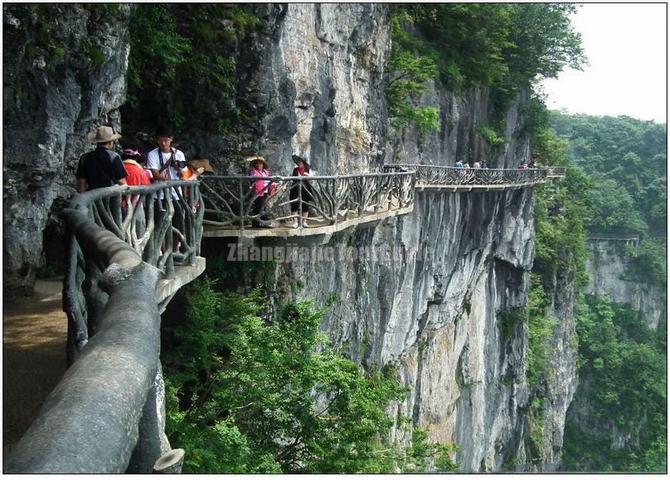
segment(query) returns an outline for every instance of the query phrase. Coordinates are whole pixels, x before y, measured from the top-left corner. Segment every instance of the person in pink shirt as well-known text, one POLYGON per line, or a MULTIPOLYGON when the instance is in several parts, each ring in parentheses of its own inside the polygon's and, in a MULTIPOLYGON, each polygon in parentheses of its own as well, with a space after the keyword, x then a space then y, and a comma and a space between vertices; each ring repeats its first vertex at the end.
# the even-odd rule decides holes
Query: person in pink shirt
MULTIPOLYGON (((259 215, 251 221, 253 226, 268 227, 273 227, 272 223, 268 221, 269 219, 265 211, 265 205, 270 192, 271 184, 271 180, 259 180, 253 182, 253 188, 255 195, 250 213, 252 215, 259 215)), ((248 175, 256 177, 270 177, 269 167, 263 156, 254 156, 247 159, 250 163, 251 170, 248 175)))

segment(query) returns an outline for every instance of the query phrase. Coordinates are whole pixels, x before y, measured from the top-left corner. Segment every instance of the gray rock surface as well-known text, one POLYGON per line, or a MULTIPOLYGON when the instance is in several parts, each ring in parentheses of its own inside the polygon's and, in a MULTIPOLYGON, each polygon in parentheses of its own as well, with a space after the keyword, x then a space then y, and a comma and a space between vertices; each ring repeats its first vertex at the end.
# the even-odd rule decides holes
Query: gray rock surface
POLYGON ((590 281, 585 289, 585 293, 601 296, 607 295, 612 301, 623 304, 629 304, 632 309, 642 312, 650 327, 655 330, 667 320, 667 294, 665 290, 649 284, 632 279, 628 273, 630 260, 624 251, 625 243, 607 240, 589 240, 588 245, 590 255, 587 261, 587 270, 591 276, 590 281))
POLYGON ((36 270, 42 263, 43 233, 53 211, 62 206, 63 200, 74 192, 76 168, 80 155, 91 148, 84 136, 96 125, 107 123, 120 127, 118 108, 125 101, 126 85, 125 78, 129 49, 125 36, 132 6, 118 5, 105 14, 91 6, 75 4, 57 4, 45 5, 13 4, 3 6, 4 36, 3 62, 4 68, 4 92, 3 197, 4 205, 3 232, 4 288, 31 292, 36 270), (39 32, 49 32, 46 37, 39 32))

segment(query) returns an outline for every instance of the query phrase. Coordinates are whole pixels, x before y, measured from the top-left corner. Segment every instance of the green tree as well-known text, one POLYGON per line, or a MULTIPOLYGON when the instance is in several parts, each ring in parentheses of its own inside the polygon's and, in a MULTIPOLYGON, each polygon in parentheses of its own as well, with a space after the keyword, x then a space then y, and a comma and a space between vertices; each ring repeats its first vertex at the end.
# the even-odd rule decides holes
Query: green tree
POLYGON ((309 303, 291 304, 280 307, 276 315, 270 315, 265 301, 258 291, 244 297, 237 294, 215 292, 210 283, 203 282, 191 291, 188 319, 174 330, 179 342, 164 358, 169 396, 167 431, 173 443, 187 448, 186 470, 194 472, 376 473, 415 469, 419 461, 445 468, 455 468, 449 457, 454 448, 430 444, 421 435, 414 440, 413 449, 405 452, 390 441, 390 431, 395 422, 388 409, 406 396, 406 390, 399 385, 392 367, 368 372, 334 352, 318 329, 323 312, 312 308, 309 303))
POLYGON ((581 383, 577 394, 578 412, 586 407, 588 414, 578 422, 569 413, 564 444, 563 467, 568 470, 653 472, 665 471, 666 443, 666 350, 665 337, 649 328, 640 313, 612 302, 608 299, 589 296, 578 301, 577 326, 579 341, 579 372, 581 383), (613 447, 616 431, 624 438, 635 439, 620 447, 613 447))

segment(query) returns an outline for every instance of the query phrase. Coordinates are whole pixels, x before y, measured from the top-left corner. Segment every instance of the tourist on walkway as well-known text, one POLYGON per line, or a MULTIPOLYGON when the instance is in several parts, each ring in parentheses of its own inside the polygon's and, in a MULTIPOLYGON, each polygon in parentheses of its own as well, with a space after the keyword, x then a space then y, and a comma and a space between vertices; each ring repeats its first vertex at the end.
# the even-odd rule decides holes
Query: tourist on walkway
MULTIPOLYGON (((172 143, 174 138, 171 130, 166 127, 160 127, 156 134, 156 140, 158 147, 150 151, 147 156, 147 165, 152 173, 152 177, 154 181, 169 180, 177 180, 181 179, 186 168, 186 163, 184 153, 177 149, 172 147, 172 143)), ((177 197, 173 189, 173 199, 177 197)))
POLYGON ((147 185, 151 185, 151 173, 146 170, 144 166, 140 164, 144 160, 139 151, 129 148, 123 150, 121 156, 124 167, 128 175, 127 178, 127 184, 132 186, 147 185))
POLYGON ((464 163, 460 160, 458 160, 455 165, 456 168, 460 170, 464 168, 464 163))
MULTIPOLYGON (((215 173, 213 168, 212 168, 208 159, 202 159, 198 157, 193 159, 187 163, 187 167, 183 175, 183 180, 193 181, 197 181, 202 175, 215 173)), ((185 186, 183 189, 183 194, 188 203, 191 193, 191 188, 185 186)), ((200 207, 200 202, 195 202, 192 207, 192 212, 195 214, 200 207)))
POLYGON ((482 167, 481 168, 481 163, 479 161, 475 161, 473 165, 473 168, 476 169, 481 169, 482 167))
POLYGON ((183 174, 183 179, 186 180, 193 181, 197 180, 200 176, 206 173, 215 173, 213 168, 212 168, 208 159, 195 158, 187 163, 187 167, 183 174))
MULTIPOLYGON (((152 180, 155 182, 159 181, 180 180, 186 168, 185 153, 171 146, 174 138, 171 130, 166 127, 160 127, 157 131, 156 136, 156 140, 158 147, 150 151, 147 156, 147 166, 152 174, 152 180)), ((181 191, 180 187, 170 188, 173 201, 174 211, 172 222, 173 227, 181 232, 185 232, 183 207, 180 201, 181 191)), ((164 196, 162 191, 158 196, 157 203, 155 211, 156 221, 158 223, 161 212, 165 211, 167 206, 164 202, 164 196)), ((173 250, 178 252, 179 246, 178 234, 173 234, 173 250)))
MULTIPOLYGON (((313 200, 313 191, 312 186, 309 181, 295 181, 289 192, 291 210, 292 214, 297 215, 293 222, 293 228, 298 228, 300 225, 299 219, 303 220, 301 224, 303 228, 307 228, 308 224, 306 219, 309 217, 310 209, 310 204, 313 200), (300 217, 300 212, 303 215, 300 217)), ((294 154, 292 158, 296 166, 293 170, 291 176, 310 176, 310 165, 304 158, 294 154)))
MULTIPOLYGON (((129 148, 123 150, 121 155, 124 167, 128 174, 126 183, 130 186, 143 186, 151 185, 150 174, 139 162, 143 161, 143 158, 139 151, 129 148)), ((142 195, 136 194, 130 198, 134 208, 136 234, 140 237, 144 234, 145 230, 146 220, 144 208, 144 203, 141 199, 142 195)), ((125 197, 122 202, 122 206, 123 218, 125 218, 128 210, 125 197)))
MULTIPOLYGON (((255 194, 250 213, 251 216, 256 216, 252 220, 252 225, 260 227, 273 227, 272 223, 268 222, 269 218, 265 210, 266 203, 270 192, 271 180, 259 180, 253 182, 252 188, 255 194)), ((270 177, 269 167, 264 157, 260 156, 246 158, 250 163, 250 176, 259 177, 270 177)))
POLYGON ((120 134, 115 133, 111 126, 101 126, 87 135, 89 141, 97 145, 96 149, 83 155, 80 159, 76 174, 78 180, 77 191, 81 193, 92 189, 108 187, 116 184, 125 186, 127 174, 120 156, 114 151, 115 141, 121 138, 120 134))

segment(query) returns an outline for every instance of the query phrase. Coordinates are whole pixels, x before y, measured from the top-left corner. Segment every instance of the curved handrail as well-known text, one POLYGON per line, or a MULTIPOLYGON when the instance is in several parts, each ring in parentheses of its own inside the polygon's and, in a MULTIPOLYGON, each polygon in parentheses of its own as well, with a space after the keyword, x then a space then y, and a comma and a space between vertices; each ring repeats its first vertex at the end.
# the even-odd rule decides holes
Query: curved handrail
POLYGON ((201 182, 205 204, 205 224, 221 227, 236 227, 242 230, 250 225, 261 226, 270 226, 272 221, 284 221, 293 220, 301 224, 306 219, 324 221, 331 226, 347 218, 355 218, 371 213, 399 210, 412 206, 414 197, 414 172, 377 172, 373 173, 324 176, 273 176, 267 177, 245 176, 206 176, 201 182))
POLYGON ((100 279, 109 297, 97 323, 97 332, 83 350, 77 361, 66 371, 64 376, 47 398, 38 416, 12 452, 5 466, 5 472, 75 473, 79 472, 118 473, 126 471, 140 436, 140 422, 156 378, 160 343, 159 327, 160 319, 155 299, 144 292, 154 291, 160 271, 145 263, 134 249, 111 232, 95 225, 85 213, 76 209, 67 209, 64 213, 68 226, 86 254, 95 255, 106 266, 100 279))
POLYGON ((199 254, 204 206, 197 182, 175 181, 143 186, 117 186, 93 190, 74 197, 63 212, 68 232, 68 256, 63 292, 63 308, 68 318, 68 359, 72 365, 46 400, 38 416, 9 457, 5 468, 7 472, 73 473, 78 472, 151 472, 156 460, 170 448, 164 433, 163 383, 159 359, 160 341, 160 319, 155 291, 159 278, 174 275, 174 265, 192 265, 199 254))
POLYGON ((456 187, 481 186, 502 186, 515 187, 532 185, 544 182, 547 178, 548 170, 535 168, 515 169, 499 169, 445 166, 418 164, 402 164, 398 165, 385 165, 384 169, 391 171, 411 171, 415 172, 417 184, 424 186, 433 186, 437 187, 444 186, 456 187))
MULTIPOLYGON (((93 223, 109 231, 133 248, 145 262, 159 269, 166 278, 174 277, 174 265, 192 265, 199 254, 204 212, 203 203, 198 183, 186 181, 157 182, 149 186, 116 186, 92 190, 73 197, 68 208, 81 212, 93 223), (174 217, 176 211, 180 212, 175 222, 174 217)), ((68 236, 68 253, 63 292, 63 307, 68 319, 68 359, 70 364, 96 329, 96 320, 104 307, 106 296, 98 285, 102 269, 95 246, 89 246, 90 255, 86 259, 74 234, 68 236)))

